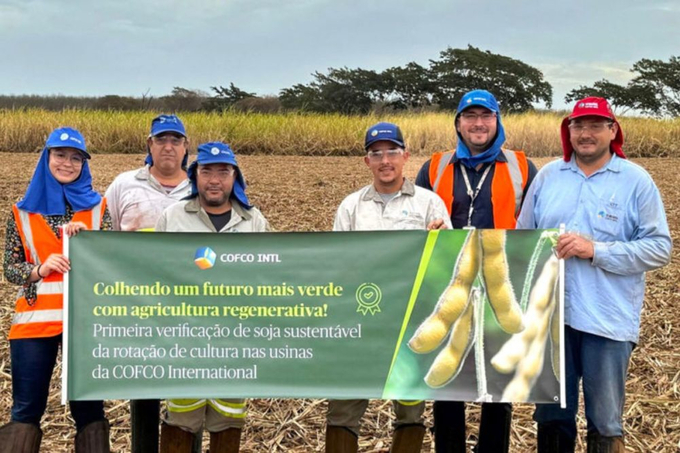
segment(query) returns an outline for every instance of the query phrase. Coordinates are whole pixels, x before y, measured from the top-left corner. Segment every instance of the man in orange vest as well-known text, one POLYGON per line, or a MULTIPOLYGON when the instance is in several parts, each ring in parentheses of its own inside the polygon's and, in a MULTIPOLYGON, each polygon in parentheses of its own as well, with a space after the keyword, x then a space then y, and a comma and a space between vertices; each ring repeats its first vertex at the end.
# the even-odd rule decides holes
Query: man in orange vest
MULTIPOLYGON (((498 103, 492 94, 484 90, 475 90, 464 94, 458 106, 455 119, 458 142, 455 151, 437 152, 421 167, 416 179, 416 185, 434 191, 444 200, 454 228, 470 227, 492 229, 514 229, 524 195, 537 172, 532 162, 528 160, 523 152, 503 149, 505 135, 498 103)), ((437 453, 461 453, 466 451, 465 418, 465 406, 463 402, 445 401, 435 401, 434 406, 434 434, 437 453)), ((477 453, 499 453, 508 452, 512 406, 507 403, 483 403, 477 453)))

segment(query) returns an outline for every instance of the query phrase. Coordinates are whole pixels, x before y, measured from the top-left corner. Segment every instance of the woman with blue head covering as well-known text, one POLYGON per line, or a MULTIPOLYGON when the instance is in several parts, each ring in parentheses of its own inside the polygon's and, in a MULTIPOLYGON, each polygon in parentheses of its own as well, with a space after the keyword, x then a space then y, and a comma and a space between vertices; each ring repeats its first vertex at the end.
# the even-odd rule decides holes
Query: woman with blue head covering
MULTIPOLYGON (((40 420, 46 408, 50 382, 62 338, 63 274, 71 269, 69 261, 62 253, 62 238, 64 234, 71 236, 84 229, 110 229, 111 222, 104 198, 93 189, 88 162, 89 157, 83 136, 73 128, 58 128, 50 134, 23 199, 15 204, 7 225, 5 248, 4 270, 6 279, 20 286, 9 336, 10 344, 13 402, 10 423, 0 428, 0 450, 4 453, 30 453, 39 452, 41 437, 40 420)), ((109 453, 109 426, 104 414, 103 401, 72 401, 69 406, 77 428, 75 452, 80 453, 109 453)))

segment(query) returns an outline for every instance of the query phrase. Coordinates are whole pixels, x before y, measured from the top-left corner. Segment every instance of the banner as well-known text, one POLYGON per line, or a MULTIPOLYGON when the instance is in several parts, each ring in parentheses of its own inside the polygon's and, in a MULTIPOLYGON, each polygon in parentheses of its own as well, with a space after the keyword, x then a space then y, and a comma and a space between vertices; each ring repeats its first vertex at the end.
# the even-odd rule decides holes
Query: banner
POLYGON ((242 397, 434 399, 438 400, 563 402, 563 390, 560 386, 562 289, 557 282, 561 267, 551 250, 557 232, 550 230, 447 230, 439 231, 403 231, 243 234, 82 232, 65 243, 72 268, 65 280, 64 400, 242 397))

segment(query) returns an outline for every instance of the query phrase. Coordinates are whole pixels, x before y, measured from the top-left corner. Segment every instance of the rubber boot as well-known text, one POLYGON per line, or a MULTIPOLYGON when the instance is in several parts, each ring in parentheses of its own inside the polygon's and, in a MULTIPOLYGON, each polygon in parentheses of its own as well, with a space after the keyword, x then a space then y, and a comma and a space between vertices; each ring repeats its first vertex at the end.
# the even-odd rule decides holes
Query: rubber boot
MULTIPOLYGON (((131 441, 132 453, 158 453, 159 435, 159 424, 160 400, 130 400, 131 433, 131 441)), ((201 453, 199 448, 197 453, 201 453)))
POLYGON ((357 435, 347 428, 335 426, 328 426, 326 433, 326 440, 325 453, 358 453, 358 439, 357 435))
POLYGON ((195 435, 178 427, 173 426, 163 423, 161 429, 160 453, 191 453, 195 438, 195 435))
POLYGON ((76 434, 75 441, 75 453, 110 453, 109 432, 110 430, 108 420, 102 420, 100 421, 92 422, 87 425, 76 434))
POLYGON ((512 405, 508 403, 482 403, 480 427, 479 431, 478 442, 473 449, 473 453, 509 453, 512 413, 512 405))
POLYGON ((435 443, 435 453, 466 453, 466 447, 465 403, 456 401, 435 401, 433 405, 433 416, 434 424, 432 430, 435 443))
POLYGON ((392 453, 417 453, 421 452, 425 431, 425 427, 421 424, 413 424, 409 425, 403 425, 396 428, 393 435, 392 445, 390 451, 392 453))
POLYGON ((574 453, 575 447, 575 439, 568 437, 555 423, 546 423, 542 424, 538 424, 537 443, 537 453, 574 453))
POLYGON ((229 428, 222 431, 210 433, 210 446, 209 453, 238 453, 239 451, 241 434, 241 428, 229 428))
POLYGON ((42 436, 42 431, 38 426, 28 423, 10 422, 0 428, 0 453, 39 453, 42 436))
POLYGON ((606 437, 602 436, 597 433, 591 432, 593 433, 588 433, 587 440, 587 453, 625 453, 625 449, 623 437, 606 437))

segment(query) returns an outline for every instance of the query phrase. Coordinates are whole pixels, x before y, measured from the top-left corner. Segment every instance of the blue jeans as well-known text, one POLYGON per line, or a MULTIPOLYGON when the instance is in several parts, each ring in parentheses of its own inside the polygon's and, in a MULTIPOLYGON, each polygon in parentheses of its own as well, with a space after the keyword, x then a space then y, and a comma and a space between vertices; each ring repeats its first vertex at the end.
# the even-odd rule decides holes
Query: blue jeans
MULTIPOLYGON (((28 423, 39 426, 41 418, 45 411, 49 392, 50 382, 62 337, 59 335, 54 337, 10 340, 11 366, 13 402, 11 420, 15 422, 28 423)), ((102 401, 70 401, 69 406, 78 431, 93 422, 105 419, 102 401)))
POLYGON ((533 419, 540 425, 548 423, 557 427, 573 440, 577 436, 576 420, 579 398, 579 384, 582 379, 588 433, 593 432, 606 437, 623 436, 622 416, 625 398, 625 383, 630 357, 635 344, 631 342, 616 341, 599 336, 579 331, 565 325, 565 348, 566 392, 567 408, 562 410, 558 404, 537 404, 533 419))

